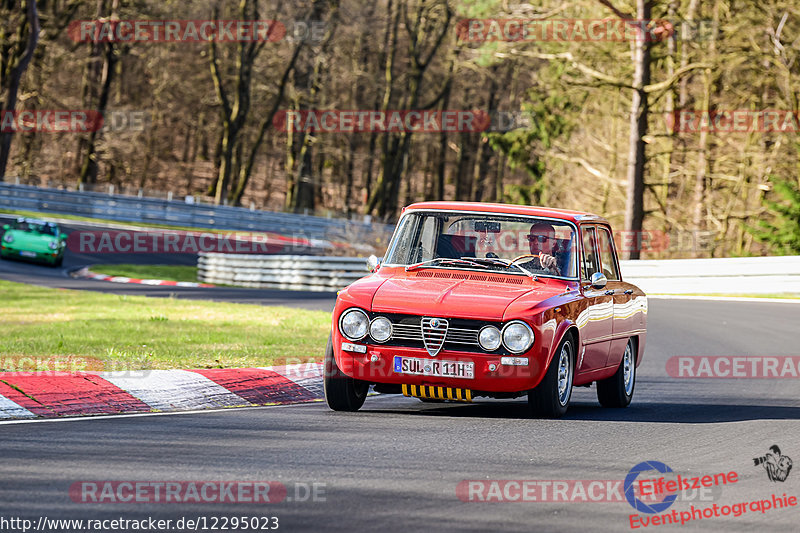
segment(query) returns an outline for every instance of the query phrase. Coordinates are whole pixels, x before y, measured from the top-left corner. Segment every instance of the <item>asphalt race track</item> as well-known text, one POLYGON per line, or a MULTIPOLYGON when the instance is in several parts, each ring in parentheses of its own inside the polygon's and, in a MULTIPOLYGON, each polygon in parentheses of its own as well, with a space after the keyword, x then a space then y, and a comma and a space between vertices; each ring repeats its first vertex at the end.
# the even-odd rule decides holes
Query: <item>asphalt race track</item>
MULTIPOLYGON (((650 299, 648 344, 630 409, 602 409, 595 399, 595 389, 576 389, 568 416, 558 421, 527 419, 522 401, 479 401, 474 404, 431 404, 396 396, 371 396, 358 414, 331 413, 323 403, 196 413, 0 424, 0 505, 4 516, 88 519, 170 519, 207 517, 279 517, 280 531, 630 531, 629 517, 635 510, 626 502, 462 502, 456 489, 463 480, 621 480, 641 461, 661 461, 683 476, 701 476, 736 471, 739 480, 708 496, 677 502, 667 512, 733 504, 800 494, 800 472, 795 468, 784 482, 770 482, 764 469, 753 462, 777 443, 784 455, 800 461, 800 387, 797 379, 678 379, 667 376, 666 359, 676 355, 800 356, 797 338, 800 310, 797 304, 650 299), (175 481, 279 481, 289 489, 287 500, 275 504, 195 504, 74 503, 68 492, 73 483, 92 480, 164 482, 175 481), (315 501, 296 501, 312 483, 324 484, 315 501)), ((652 526, 643 529, 694 531, 797 531, 799 507, 686 522, 684 526, 652 526)), ((104 291, 164 295, 159 289, 72 280, 57 270, 1 261, 0 278, 71 288, 101 287, 104 291)), ((232 289, 178 291, 180 296, 309 306, 309 295, 232 289)), ((97 261, 67 255, 65 269, 97 261)), ((333 297, 317 295, 315 303, 330 310, 333 297)))

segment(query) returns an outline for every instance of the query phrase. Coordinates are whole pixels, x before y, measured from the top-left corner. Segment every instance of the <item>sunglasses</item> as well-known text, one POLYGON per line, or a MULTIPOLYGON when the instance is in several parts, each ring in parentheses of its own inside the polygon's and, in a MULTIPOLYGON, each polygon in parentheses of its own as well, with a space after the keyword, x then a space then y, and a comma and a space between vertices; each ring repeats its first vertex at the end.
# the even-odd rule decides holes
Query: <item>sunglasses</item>
POLYGON ((542 235, 527 235, 527 237, 528 241, 532 242, 537 241, 540 243, 544 243, 550 240, 555 238, 551 237, 542 235))

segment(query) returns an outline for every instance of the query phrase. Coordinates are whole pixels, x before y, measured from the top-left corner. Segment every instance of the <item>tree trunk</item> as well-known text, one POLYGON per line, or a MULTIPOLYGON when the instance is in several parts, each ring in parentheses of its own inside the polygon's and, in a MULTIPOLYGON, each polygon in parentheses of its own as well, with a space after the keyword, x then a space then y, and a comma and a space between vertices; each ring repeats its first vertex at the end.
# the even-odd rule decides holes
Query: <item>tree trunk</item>
MULTIPOLYGON (((393 2, 389 0, 387 7, 389 31, 388 47, 386 50, 384 66, 384 75, 385 85, 381 109, 383 113, 387 112, 392 100, 394 89, 394 67, 397 51, 398 31, 401 15, 401 10, 399 6, 393 11, 393 2)), ((389 178, 386 171, 390 154, 390 143, 394 142, 388 132, 383 134, 381 141, 382 146, 381 167, 374 189, 370 191, 366 207, 366 214, 377 210, 380 217, 383 210, 383 204, 386 194, 386 183, 389 178)), ((372 169, 370 165, 368 180, 368 189, 372 169)))
MULTIPOLYGON (((478 147, 476 157, 476 163, 472 180, 474 184, 474 191, 473 200, 480 202, 485 194, 485 190, 489 165, 492 154, 488 141, 488 136, 484 133, 479 133, 478 142, 478 147)), ((489 92, 487 104, 487 110, 491 113, 497 104, 497 85, 496 81, 497 71, 496 67, 490 70, 489 88, 489 92)))
MULTIPOLYGON (((641 233, 644 217, 644 186, 645 144, 644 137, 647 133, 648 109, 648 95, 643 88, 650 83, 650 69, 651 65, 650 50, 650 43, 643 36, 633 42, 634 77, 633 82, 634 89, 631 106, 630 117, 630 129, 627 174, 627 193, 625 213, 625 229, 637 235, 641 233)), ((651 20, 651 4, 649 0, 637 0, 637 20, 651 20)), ((627 259, 639 259, 641 246, 633 246, 627 253, 627 259)))
MULTIPOLYGON (((291 184, 292 194, 287 197, 286 208, 296 212, 315 209, 317 194, 316 189, 320 180, 315 178, 312 164, 313 158, 313 150, 316 132, 303 130, 299 134, 299 140, 298 144, 300 152, 298 156, 299 165, 296 171, 291 167, 286 167, 287 176, 295 175, 291 184)), ((325 70, 328 58, 326 50, 334 35, 337 20, 335 3, 331 3, 333 11, 329 21, 330 25, 324 41, 319 47, 309 48, 309 52, 301 59, 297 59, 297 64, 294 68, 295 87, 306 90, 308 95, 304 104, 312 110, 316 108, 321 94, 322 82, 321 78, 325 70)), ((310 20, 321 20, 328 10, 328 0, 315 0, 310 20)))
MULTIPOLYGON (((668 207, 667 209, 672 178, 675 167, 674 159, 675 151, 675 132, 673 127, 665 132, 668 137, 665 141, 667 146, 662 156, 663 166, 661 182, 661 187, 658 194, 659 204, 662 208, 665 221, 669 218, 668 207)), ((668 37, 667 48, 667 54, 665 58, 667 78, 671 78, 674 74, 675 70, 676 42, 676 35, 668 37)), ((666 116, 675 116, 675 89, 673 85, 666 91, 664 112, 666 116)), ((669 4, 667 18, 669 20, 676 20, 679 2, 675 0, 669 4)), ((669 230, 665 223, 664 230, 669 230)))
MULTIPOLYGON (((449 29, 452 13, 446 2, 438 2, 433 5, 426 6, 423 2, 419 2, 413 21, 409 20, 405 11, 406 7, 402 10, 405 16, 406 29, 409 35, 409 46, 410 66, 407 78, 406 96, 401 109, 416 110, 418 105, 423 78, 435 53, 440 47, 449 29), (443 19, 437 20, 434 10, 437 6, 445 10, 443 19), (423 42, 427 36, 431 42, 423 42), (438 24, 437 32, 432 30, 438 24), (423 49, 427 43, 428 50, 423 49)), ((385 221, 392 221, 396 216, 400 185, 407 167, 412 135, 413 131, 405 131, 399 134, 384 136, 391 139, 390 143, 385 142, 384 146, 391 145, 391 151, 384 150, 382 171, 375 191, 367 207, 368 211, 376 210, 379 218, 385 221)), ((388 101, 384 100, 384 110, 388 109, 388 101)))
MULTIPOLYGON (((38 42, 40 28, 39 17, 35 0, 27 0, 26 23, 29 31, 27 43, 25 50, 17 60, 16 66, 10 70, 10 75, 8 76, 5 101, 0 108, 0 112, 13 112, 16 106, 20 82, 32 58, 38 42)), ((0 133, 0 181, 3 181, 10 153, 13 132, 0 133)), ((0 67, 7 67, 3 63, 0 67)))
MULTIPOLYGON (((214 192, 214 202, 218 205, 229 198, 228 193, 232 177, 235 176, 234 159, 238 144, 241 142, 240 136, 250 111, 252 74, 254 62, 266 43, 254 41, 249 42, 243 41, 238 42, 236 48, 236 69, 232 103, 225 86, 221 70, 217 45, 214 39, 209 39, 209 64, 216 94, 221 106, 222 128, 220 139, 220 158, 214 192)), ((239 5, 239 20, 259 20, 258 2, 254 0, 242 0, 239 5)), ((213 19, 219 20, 219 6, 215 6, 213 19)))
MULTIPOLYGON (((708 128, 702 128, 699 137, 698 158, 694 180, 694 185, 692 219, 693 230, 698 231, 704 229, 707 188, 707 177, 709 170, 708 154, 709 150, 709 135, 708 128)), ((711 106, 711 97, 716 81, 716 75, 711 68, 704 71, 704 80, 703 103, 701 107, 701 112, 707 112, 711 106)), ((714 11, 712 25, 712 34, 707 55, 713 60, 716 54, 716 33, 718 26, 719 4, 717 0, 714 5, 714 11)), ((695 258, 704 255, 699 251, 695 251, 695 258)))
MULTIPOLYGON (((98 82, 100 87, 97 103, 97 112, 102 118, 105 114, 109 98, 117 60, 116 53, 116 47, 112 41, 107 43, 98 43, 102 56, 102 65, 100 69, 98 82)), ((94 128, 90 133, 86 145, 86 153, 81 168, 78 183, 96 183, 98 171, 96 145, 98 138, 103 134, 94 128)), ((110 17, 116 17, 119 4, 119 0, 112 0, 110 17)), ((99 0, 98 5, 98 13, 101 9, 105 13, 105 0, 99 0)))
POLYGON ((297 45, 290 61, 284 70, 272 108, 262 123, 255 141, 251 147, 246 161, 241 167, 238 177, 237 183, 235 188, 230 196, 230 203, 233 205, 240 205, 242 197, 246 189, 250 179, 258 152, 259 151, 267 131, 271 125, 274 118, 278 111, 283 98, 288 81, 304 43, 301 40, 297 45))
POLYGON ((476 161, 473 157, 476 148, 474 143, 475 137, 475 133, 465 132, 459 133, 460 141, 460 147, 456 173, 456 192, 455 197, 456 201, 467 201, 471 200, 472 192, 472 185, 474 177, 474 169, 476 161))

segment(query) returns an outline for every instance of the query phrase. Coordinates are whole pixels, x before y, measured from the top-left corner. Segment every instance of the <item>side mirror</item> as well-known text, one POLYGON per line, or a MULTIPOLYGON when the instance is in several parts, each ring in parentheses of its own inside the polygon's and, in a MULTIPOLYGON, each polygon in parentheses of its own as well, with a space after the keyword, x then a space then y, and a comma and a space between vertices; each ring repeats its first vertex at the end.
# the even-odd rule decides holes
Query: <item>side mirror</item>
POLYGON ((68 237, 68 235, 64 233, 60 233, 59 235, 59 239, 64 240, 66 240, 68 237))
POLYGON ((7 231, 10 229, 10 225, 6 224, 4 226, 3 224, 3 228, 6 232, 7 231))
POLYGON ((607 279, 605 275, 601 272, 595 272, 591 277, 591 286, 596 289, 600 289, 604 288, 607 284, 607 279))
POLYGON ((383 260, 374 255, 370 255, 366 262, 367 270, 371 272, 375 272, 383 260))

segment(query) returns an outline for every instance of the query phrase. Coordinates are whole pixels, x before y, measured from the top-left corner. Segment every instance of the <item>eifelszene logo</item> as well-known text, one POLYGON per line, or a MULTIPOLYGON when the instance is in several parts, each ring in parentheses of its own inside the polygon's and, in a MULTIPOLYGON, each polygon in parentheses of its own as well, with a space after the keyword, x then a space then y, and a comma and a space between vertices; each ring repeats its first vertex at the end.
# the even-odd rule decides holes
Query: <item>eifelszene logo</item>
POLYGON ((784 482, 788 476, 792 468, 792 461, 788 456, 782 455, 778 445, 772 445, 766 455, 752 459, 755 466, 762 465, 766 471, 769 479, 773 482, 779 481, 784 482))
POLYGON ((667 509, 674 503, 677 498, 677 494, 668 494, 661 501, 653 503, 645 503, 636 496, 635 485, 637 479, 641 473, 654 470, 660 473, 666 473, 673 472, 671 468, 662 462, 656 461, 645 461, 634 466, 629 472, 624 481, 624 489, 625 497, 633 508, 640 512, 651 514, 657 514, 667 509))
POLYGON ((652 514, 658 514, 664 512, 677 501, 711 501, 719 499, 723 485, 738 483, 738 473, 734 471, 717 473, 710 475, 687 476, 682 474, 676 474, 669 466, 662 462, 650 460, 639 463, 630 470, 624 481, 623 490, 628 503, 639 513, 652 514))

